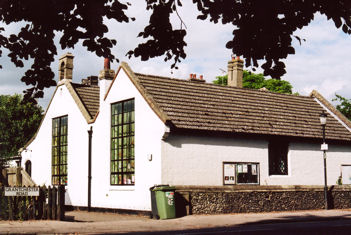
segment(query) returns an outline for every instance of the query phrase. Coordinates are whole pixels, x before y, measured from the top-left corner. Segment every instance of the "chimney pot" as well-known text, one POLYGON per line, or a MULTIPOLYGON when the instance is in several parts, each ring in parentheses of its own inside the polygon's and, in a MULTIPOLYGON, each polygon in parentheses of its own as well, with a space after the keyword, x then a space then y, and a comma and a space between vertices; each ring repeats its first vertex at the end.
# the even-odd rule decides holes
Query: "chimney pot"
POLYGON ((203 75, 200 75, 200 80, 203 80, 203 75))
POLYGON ((104 67, 105 71, 106 69, 110 69, 110 62, 109 58, 105 58, 104 61, 104 67))

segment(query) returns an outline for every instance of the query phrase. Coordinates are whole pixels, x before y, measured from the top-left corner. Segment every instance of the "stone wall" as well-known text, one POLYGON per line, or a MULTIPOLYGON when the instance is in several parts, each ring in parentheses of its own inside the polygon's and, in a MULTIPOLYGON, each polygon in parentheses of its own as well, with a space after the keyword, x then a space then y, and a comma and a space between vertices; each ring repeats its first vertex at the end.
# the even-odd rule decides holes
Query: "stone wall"
MULTIPOLYGON (((178 200, 175 202, 179 204, 177 210, 180 211, 179 215, 184 214, 208 214, 231 213, 264 212, 277 211, 309 210, 316 209, 324 209, 324 188, 320 186, 253 186, 209 187, 187 187, 177 187, 178 200)), ((351 186, 333 186, 328 188, 328 204, 330 209, 337 208, 337 209, 346 208, 351 208, 351 186)))

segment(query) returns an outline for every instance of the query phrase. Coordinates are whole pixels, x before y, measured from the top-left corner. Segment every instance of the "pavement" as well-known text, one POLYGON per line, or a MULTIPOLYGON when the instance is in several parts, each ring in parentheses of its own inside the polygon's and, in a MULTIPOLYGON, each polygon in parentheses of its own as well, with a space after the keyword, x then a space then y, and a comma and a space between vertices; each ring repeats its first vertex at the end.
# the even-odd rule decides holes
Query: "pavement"
POLYGON ((208 215, 191 215, 179 218, 166 220, 154 220, 145 216, 95 212, 75 211, 66 212, 66 221, 51 221, 47 220, 37 221, 0 221, 0 234, 123 234, 127 233, 148 234, 225 234, 229 233, 234 234, 310 234, 351 234, 351 210, 312 210, 310 211, 276 212, 266 213, 250 213, 230 214, 208 215))

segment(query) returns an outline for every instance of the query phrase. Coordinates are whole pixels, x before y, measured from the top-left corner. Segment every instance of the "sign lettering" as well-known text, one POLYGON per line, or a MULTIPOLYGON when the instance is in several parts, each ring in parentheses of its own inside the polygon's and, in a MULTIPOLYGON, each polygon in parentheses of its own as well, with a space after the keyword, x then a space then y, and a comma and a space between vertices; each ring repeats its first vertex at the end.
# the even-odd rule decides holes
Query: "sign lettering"
POLYGON ((39 187, 5 187, 5 196, 39 196, 39 187))

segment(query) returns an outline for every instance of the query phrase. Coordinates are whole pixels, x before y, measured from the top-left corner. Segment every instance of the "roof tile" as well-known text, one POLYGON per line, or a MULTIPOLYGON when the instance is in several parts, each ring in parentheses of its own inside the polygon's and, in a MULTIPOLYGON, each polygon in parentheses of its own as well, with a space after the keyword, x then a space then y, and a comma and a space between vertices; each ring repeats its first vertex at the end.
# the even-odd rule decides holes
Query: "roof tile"
MULTIPOLYGON (((152 96, 155 101, 171 120, 176 128, 198 130, 275 135, 315 138, 321 138, 322 132, 319 120, 319 116, 323 109, 312 97, 291 95, 242 88, 230 87, 225 87, 213 84, 203 83, 197 83, 185 80, 134 73, 147 93, 152 96)), ((351 141, 351 133, 337 120, 328 114, 328 119, 326 131, 326 137, 330 139, 351 141)))

